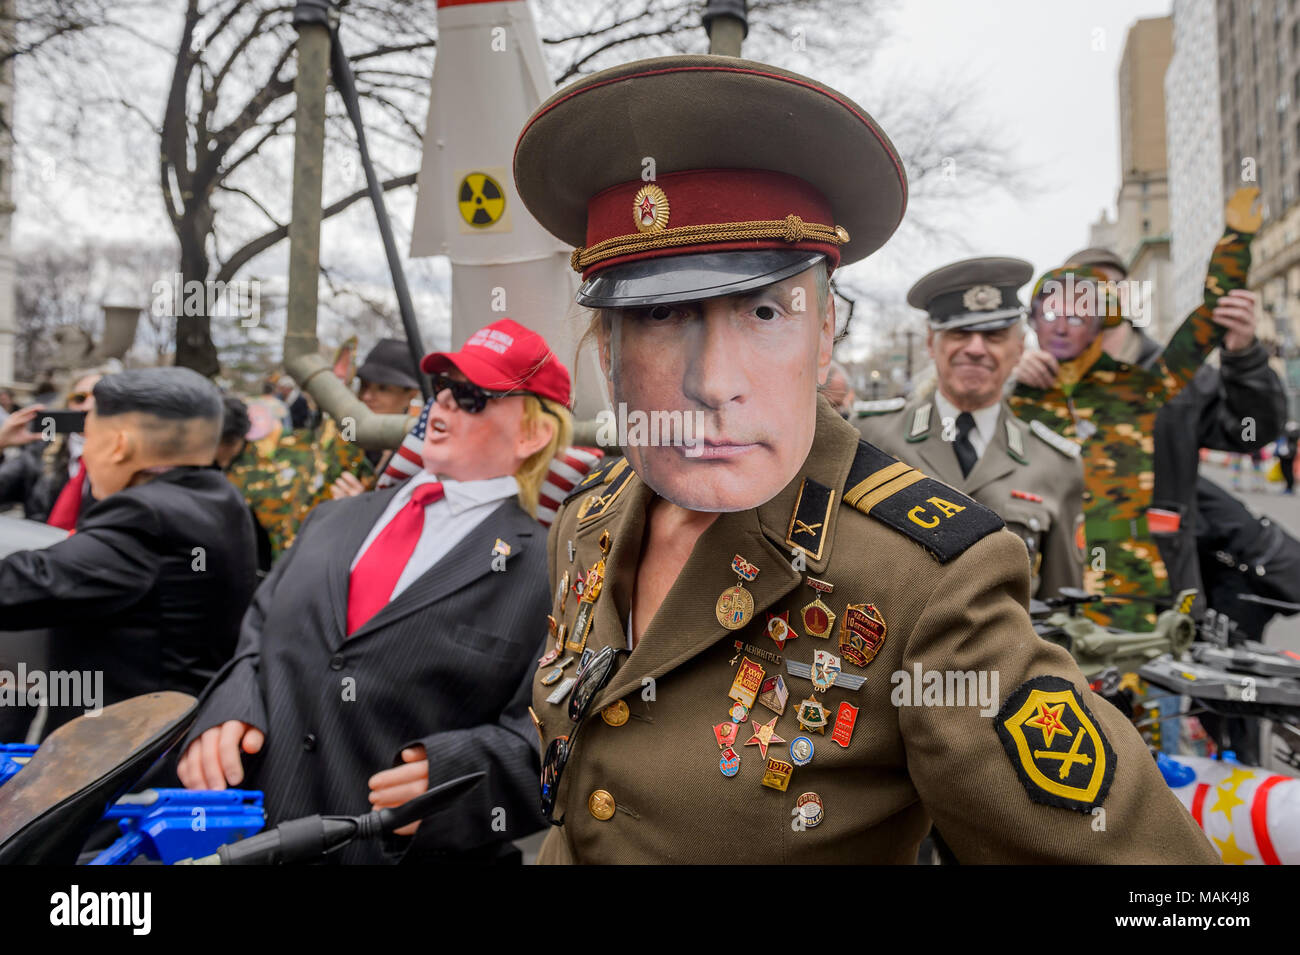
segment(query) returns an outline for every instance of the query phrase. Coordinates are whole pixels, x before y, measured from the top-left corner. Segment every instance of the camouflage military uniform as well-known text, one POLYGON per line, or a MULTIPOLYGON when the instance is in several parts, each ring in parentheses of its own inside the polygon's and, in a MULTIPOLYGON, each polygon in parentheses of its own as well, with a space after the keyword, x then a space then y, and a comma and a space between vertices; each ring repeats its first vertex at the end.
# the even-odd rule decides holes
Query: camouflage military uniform
POLYGON ((278 558, 293 542, 299 527, 309 511, 317 504, 329 498, 329 487, 345 470, 354 473, 365 482, 373 477, 374 472, 361 447, 345 439, 330 418, 316 431, 304 429, 250 443, 229 470, 229 478, 244 495, 270 539, 273 559, 278 558))
MULTIPOLYGON (((1249 215, 1250 195, 1241 210, 1243 189, 1228 206, 1228 229, 1215 247, 1208 270, 1203 303, 1184 320, 1158 359, 1148 369, 1113 359, 1100 350, 1100 336, 1079 358, 1062 364, 1057 383, 1047 391, 1019 384, 1009 402, 1022 420, 1037 421, 1082 444, 1085 479, 1085 584, 1091 592, 1156 596, 1168 592, 1167 573, 1146 521, 1154 482, 1154 424, 1158 410, 1190 382, 1206 357, 1222 341, 1223 329, 1212 322, 1211 313, 1219 298, 1229 290, 1244 288, 1250 263, 1250 241, 1259 219, 1249 215)), ((1130 629, 1151 629, 1156 619, 1150 607, 1141 603, 1120 602, 1088 608, 1096 621, 1130 629)))

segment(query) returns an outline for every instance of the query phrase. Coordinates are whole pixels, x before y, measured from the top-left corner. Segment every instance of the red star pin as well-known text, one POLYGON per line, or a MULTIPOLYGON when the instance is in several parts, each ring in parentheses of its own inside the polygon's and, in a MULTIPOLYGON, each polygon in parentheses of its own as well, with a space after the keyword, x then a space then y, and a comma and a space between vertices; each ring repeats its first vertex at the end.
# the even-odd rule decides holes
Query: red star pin
POLYGON ((655 210, 654 203, 648 194, 641 199, 640 212, 643 222, 652 222, 655 217, 655 210))
POLYGON ((783 649, 786 642, 799 636, 789 625, 789 610, 779 614, 767 613, 767 632, 779 649, 783 649))
POLYGON ((758 745, 762 759, 766 759, 768 746, 773 743, 783 743, 787 741, 775 734, 775 725, 779 717, 775 717, 763 725, 753 724, 754 736, 745 743, 745 745, 758 745))

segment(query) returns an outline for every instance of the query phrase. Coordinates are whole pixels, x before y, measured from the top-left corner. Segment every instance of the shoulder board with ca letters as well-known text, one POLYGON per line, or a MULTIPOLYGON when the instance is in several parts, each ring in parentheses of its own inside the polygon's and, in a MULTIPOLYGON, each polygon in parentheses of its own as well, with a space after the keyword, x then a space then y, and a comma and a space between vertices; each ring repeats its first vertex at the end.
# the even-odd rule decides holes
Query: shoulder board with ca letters
POLYGON ((1081 448, 1077 443, 1055 432, 1038 420, 1030 422, 1030 430, 1038 437, 1061 453, 1069 457, 1076 458, 1081 457, 1081 448))
POLYGON ((864 441, 860 441, 843 494, 844 503, 881 522, 919 543, 941 563, 948 563, 982 538, 1002 528, 1005 524, 996 513, 948 486, 931 478, 864 441))
POLYGON ((895 412, 900 410, 905 406, 906 400, 902 397, 895 398, 860 401, 855 402, 854 407, 855 416, 866 417, 895 412))

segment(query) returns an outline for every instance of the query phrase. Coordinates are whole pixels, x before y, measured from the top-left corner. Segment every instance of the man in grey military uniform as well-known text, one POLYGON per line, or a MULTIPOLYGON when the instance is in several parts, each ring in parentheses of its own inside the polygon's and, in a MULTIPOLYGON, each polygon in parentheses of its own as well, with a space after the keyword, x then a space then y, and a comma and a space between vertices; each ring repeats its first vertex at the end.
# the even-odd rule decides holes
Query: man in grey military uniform
POLYGON ((1024 311, 1017 292, 1032 276, 1032 264, 1016 258, 982 257, 951 263, 924 276, 908 291, 908 303, 929 313, 928 349, 935 364, 936 380, 910 397, 858 403, 854 422, 862 435, 876 446, 957 489, 999 514, 1026 545, 1034 579, 1031 594, 1041 598, 1056 595, 1061 587, 1082 586, 1082 556, 1075 537, 1082 518, 1083 477, 1078 446, 1041 426, 1034 427, 1015 417, 1003 398, 1005 385, 1023 351, 1024 311))

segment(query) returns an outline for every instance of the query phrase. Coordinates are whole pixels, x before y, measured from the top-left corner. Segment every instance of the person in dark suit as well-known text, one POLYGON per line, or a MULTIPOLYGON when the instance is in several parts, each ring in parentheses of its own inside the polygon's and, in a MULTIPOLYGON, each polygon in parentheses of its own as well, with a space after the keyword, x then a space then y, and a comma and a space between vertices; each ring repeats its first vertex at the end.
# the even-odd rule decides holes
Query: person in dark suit
POLYGON ((185 368, 153 368, 128 371, 104 377, 94 387, 95 405, 86 419, 83 461, 95 502, 82 512, 73 535, 45 549, 16 552, 0 561, 0 629, 51 628, 49 669, 55 672, 102 673, 102 697, 67 706, 52 698, 47 732, 88 710, 154 691, 169 690, 198 694, 233 653, 240 621, 256 587, 252 522, 238 492, 212 464, 222 421, 221 394, 205 377, 185 368))
POLYGON ((551 458, 571 437, 569 374, 540 336, 506 319, 475 333, 460 352, 427 355, 421 367, 437 374, 422 453, 424 470, 397 487, 318 505, 260 589, 243 623, 235 665, 214 685, 183 746, 178 775, 188 788, 252 787, 264 790, 268 825, 312 813, 357 813, 407 802, 426 789, 469 772, 487 770, 487 779, 451 807, 384 844, 354 843, 337 856, 343 862, 498 860, 514 853, 508 842, 541 828, 538 794, 539 743, 529 715, 529 687, 547 636, 548 589, 545 533, 531 516, 551 458))

